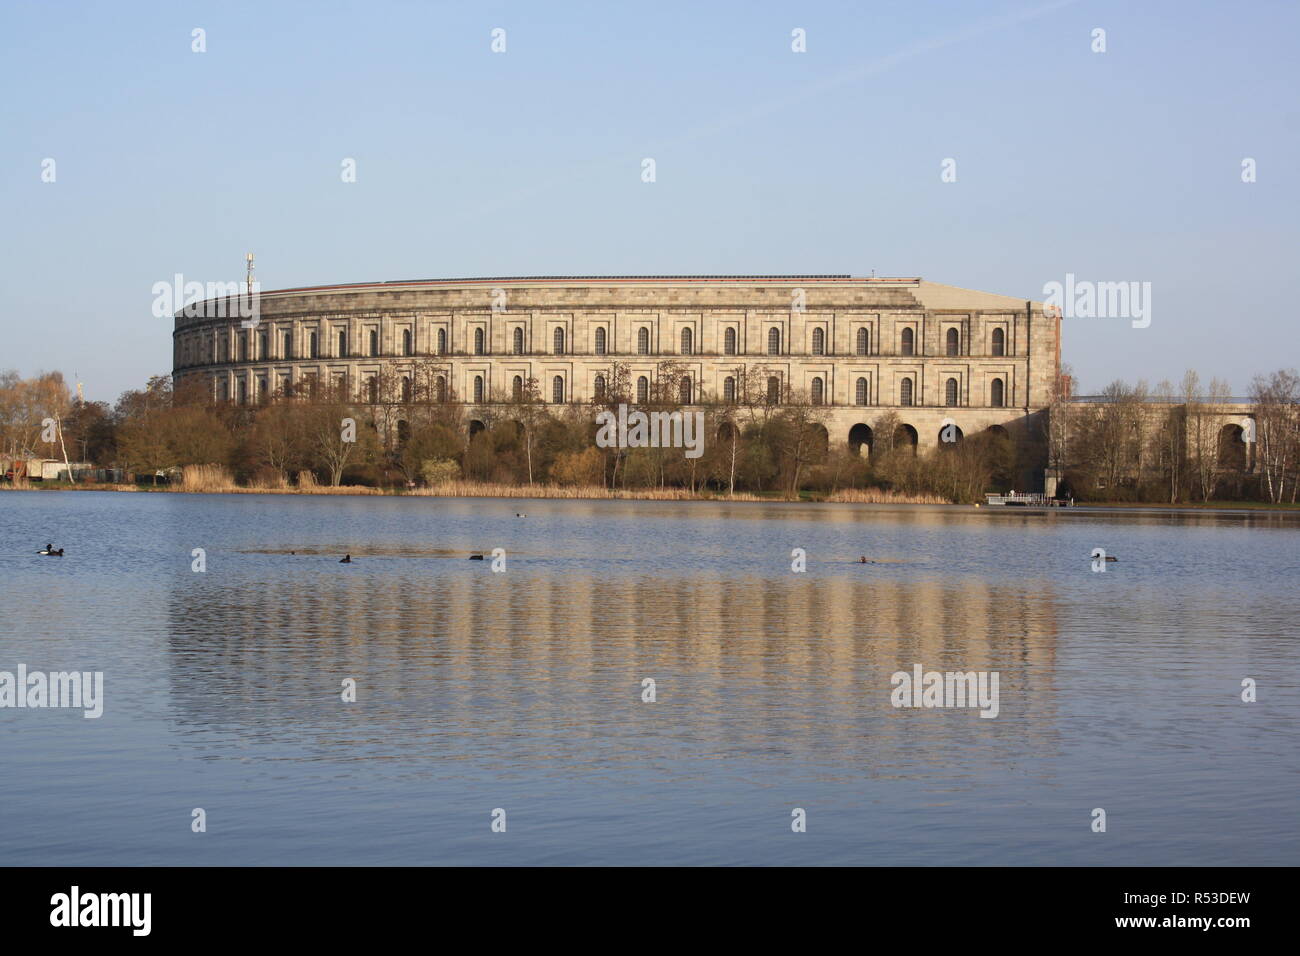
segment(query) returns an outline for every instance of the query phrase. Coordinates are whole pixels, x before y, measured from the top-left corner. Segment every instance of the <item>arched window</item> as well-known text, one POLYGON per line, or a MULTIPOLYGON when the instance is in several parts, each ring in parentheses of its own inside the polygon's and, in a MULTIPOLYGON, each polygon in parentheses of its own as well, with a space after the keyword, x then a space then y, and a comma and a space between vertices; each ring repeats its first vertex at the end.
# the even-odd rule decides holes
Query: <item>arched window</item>
POLYGON ((780 402, 781 385, 778 377, 773 376, 768 378, 767 383, 767 402, 774 405, 780 402))
POLYGON ((565 333, 563 327, 555 327, 553 334, 553 354, 564 354, 565 348, 565 333))
POLYGON ((856 354, 862 356, 868 355, 869 351, 870 335, 869 330, 865 327, 857 329, 856 338, 856 354))
POLYGON ((960 353, 960 336, 957 328, 949 328, 946 333, 946 356, 958 356, 960 353))
POLYGON ((864 406, 868 404, 869 391, 868 390, 868 381, 864 376, 857 379, 855 391, 855 402, 857 405, 864 406))
POLYGON ((1005 355, 1005 331, 1001 328, 994 328, 992 335, 992 355, 1000 357, 1005 355))
POLYGON ((249 345, 247 333, 241 331, 238 338, 239 348, 239 361, 244 362, 248 361, 249 356, 248 353, 249 345))
POLYGON ((523 381, 521 376, 515 375, 512 381, 512 394, 515 401, 520 401, 523 396, 523 381))
POLYGON ((401 390, 403 404, 409 404, 412 399, 412 384, 410 376, 403 376, 401 390))
POLYGON ((902 406, 912 406, 913 402, 913 385, 911 377, 905 377, 900 384, 900 400, 899 404, 902 406))
POLYGON ((724 400, 729 403, 734 403, 736 399, 736 381, 734 377, 729 376, 724 379, 724 400))
POLYGON ((437 332, 437 354, 442 355, 447 354, 447 332, 445 328, 439 328, 437 332))
POLYGON ((684 376, 680 379, 679 386, 679 402, 683 405, 688 405, 692 404, 693 393, 692 382, 690 376, 684 376))
POLYGON ((606 354, 607 345, 606 342, 606 331, 604 327, 597 327, 595 331, 595 353, 599 355, 606 354))
POLYGON ((522 327, 516 327, 513 331, 512 335, 513 343, 513 354, 520 355, 524 353, 524 333, 522 327))
POLYGON ((319 358, 318 334, 313 330, 309 335, 308 341, 309 347, 308 353, 310 358, 319 358))
POLYGON ((902 330, 901 339, 901 354, 904 356, 910 356, 914 354, 914 332, 912 328, 908 327, 902 330))
POLYGON ((410 356, 414 354, 413 343, 413 334, 411 329, 403 329, 402 334, 402 354, 405 356, 410 356))
POLYGON ((366 389, 367 401, 371 404, 377 404, 379 397, 379 385, 377 376, 371 374, 366 381, 366 389))
POLYGON ((264 360, 270 358, 269 337, 267 332, 263 331, 258 338, 258 353, 257 358, 264 360))
POLYGON ((684 355, 688 355, 692 354, 693 342, 693 333, 691 328, 686 327, 681 330, 681 347, 680 352, 684 355))
POLYGON ((724 350, 725 354, 730 355, 736 354, 737 344, 737 339, 736 330, 733 326, 725 329, 724 338, 724 350))
POLYGON ((781 337, 779 328, 774 327, 769 330, 768 337, 768 354, 775 355, 780 353, 780 341, 781 337))
POLYGON ((644 376, 639 376, 637 383, 637 402, 643 404, 648 401, 649 393, 649 386, 648 379, 644 376))
POLYGON ((823 329, 819 328, 814 328, 812 335, 812 354, 817 355, 821 355, 825 354, 825 334, 823 329))
POLYGON ((337 334, 337 354, 341 357, 347 355, 347 335, 346 330, 339 330, 337 334))
POLYGON ((596 375, 594 381, 595 398, 599 399, 604 399, 606 391, 606 378, 602 375, 596 375))
POLYGON ((436 400, 441 403, 447 401, 447 384, 446 377, 440 375, 436 377, 435 388, 436 400))
POLYGON ((474 354, 479 355, 484 354, 485 348, 485 334, 483 328, 476 328, 474 332, 474 354))
POLYGON ((482 375, 476 375, 474 379, 473 392, 473 398, 474 402, 479 403, 483 402, 484 398, 484 381, 482 375))
POLYGON ((563 404, 565 391, 564 380, 562 376, 557 375, 553 377, 552 388, 552 402, 555 404, 563 404))
POLYGON ((282 339, 283 343, 283 350, 282 357, 286 359, 293 359, 292 336, 292 332, 285 332, 282 339))
POLYGON ((379 353, 379 334, 377 329, 370 329, 368 336, 368 343, 369 349, 368 354, 371 356, 377 356, 379 353))
POLYGON ((824 394, 824 387, 823 380, 819 377, 814 377, 811 386, 811 396, 812 404, 817 405, 823 404, 824 394))
POLYGON ((954 378, 948 378, 945 384, 945 405, 951 407, 958 405, 958 381, 954 378))
POLYGON ((638 354, 649 354, 649 331, 647 327, 643 327, 638 330, 637 347, 638 354))
POLYGON ((1005 398, 1004 391, 1004 384, 1002 378, 995 378, 991 384, 991 391, 990 404, 994 407, 1003 407, 1005 398))

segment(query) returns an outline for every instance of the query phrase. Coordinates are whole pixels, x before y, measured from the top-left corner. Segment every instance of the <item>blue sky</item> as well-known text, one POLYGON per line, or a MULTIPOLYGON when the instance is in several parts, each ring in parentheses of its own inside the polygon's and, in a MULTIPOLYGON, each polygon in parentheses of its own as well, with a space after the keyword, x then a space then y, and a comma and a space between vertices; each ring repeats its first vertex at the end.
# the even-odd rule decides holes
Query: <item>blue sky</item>
POLYGON ((909 276, 1039 300, 1047 281, 1150 281, 1152 325, 1136 330, 1124 319, 1067 319, 1063 352, 1086 391, 1114 379, 1176 379, 1189 367, 1225 378, 1240 395, 1254 374, 1299 364, 1291 307, 1298 289, 1300 78, 1293 47, 1300 15, 1296 2, 1077 2, 359 3, 41 3, 4 0, 0 17, 0 368, 60 369, 85 381, 88 398, 108 400, 170 367, 170 323, 151 314, 152 285, 177 273, 201 282, 240 279, 245 251, 255 251, 263 289, 336 282, 487 275, 837 272, 909 276), (357 183, 341 182, 343 158, 357 160, 357 183), (493 28, 506 29, 506 53, 490 52, 493 28), (1257 182, 1240 181, 1244 157, 1257 160, 1257 182), (642 158, 656 159, 656 183, 641 182, 642 158), (792 29, 806 30, 807 53, 791 52, 792 29), (191 52, 193 28, 206 30, 207 53, 191 52), (957 182, 941 182, 943 159, 957 160, 957 182), (43 159, 56 160, 56 182, 41 182, 43 159), (1106 53, 1091 51, 1096 27, 1106 30, 1106 53))

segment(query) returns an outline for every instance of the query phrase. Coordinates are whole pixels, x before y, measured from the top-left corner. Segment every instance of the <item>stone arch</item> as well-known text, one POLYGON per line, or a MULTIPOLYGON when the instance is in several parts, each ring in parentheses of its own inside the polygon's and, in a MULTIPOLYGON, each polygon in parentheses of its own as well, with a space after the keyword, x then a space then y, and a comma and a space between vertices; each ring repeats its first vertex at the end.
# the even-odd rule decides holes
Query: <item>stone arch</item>
POLYGON ((735 425, 729 421, 724 421, 719 425, 717 433, 719 442, 723 442, 730 443, 734 437, 738 437, 738 431, 735 425))
POLYGON ((874 440, 872 429, 864 423, 856 423, 850 429, 848 435, 848 444, 851 452, 859 456, 863 455, 862 448, 866 447, 866 457, 870 456, 874 440))
POLYGON ((915 427, 906 423, 899 423, 895 429, 893 439, 895 448, 910 449, 914 455, 917 451, 918 439, 918 433, 915 427))
POLYGON ((936 435, 937 446, 942 450, 952 450, 961 444, 964 439, 964 434, 961 428, 950 419, 945 419, 936 435))
POLYGON ((1235 422, 1231 422, 1221 427, 1218 434, 1217 461, 1220 468, 1232 471, 1245 471, 1248 463, 1248 452, 1247 443, 1242 439, 1246 432, 1241 425, 1235 422))
POLYGON ((468 430, 469 436, 471 440, 480 433, 486 430, 486 424, 482 421, 477 419, 473 419, 469 421, 468 430))

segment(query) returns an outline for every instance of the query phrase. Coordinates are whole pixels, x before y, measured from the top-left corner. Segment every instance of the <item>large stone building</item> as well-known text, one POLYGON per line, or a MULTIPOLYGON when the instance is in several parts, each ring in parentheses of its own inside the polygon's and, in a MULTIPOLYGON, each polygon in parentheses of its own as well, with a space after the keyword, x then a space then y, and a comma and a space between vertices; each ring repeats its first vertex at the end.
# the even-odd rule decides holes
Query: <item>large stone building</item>
POLYGON ((197 378, 216 400, 255 402, 287 386, 298 389, 309 380, 343 386, 364 402, 370 382, 434 359, 440 366, 438 395, 465 403, 467 423, 478 406, 533 380, 546 403, 587 403, 608 382, 614 362, 625 366, 636 398, 644 398, 669 368, 681 401, 689 406, 743 400, 746 381, 782 401, 807 400, 824 405, 830 440, 870 448, 875 422, 892 410, 921 451, 935 445, 946 422, 968 435, 994 426, 1023 441, 1037 438, 1036 418, 1048 403, 1059 364, 1059 319, 1045 313, 1041 303, 907 278, 802 275, 771 276, 558 277, 459 279, 324 286, 262 292, 258 325, 242 328, 239 317, 215 318, 217 301, 208 301, 196 316, 175 316, 173 374, 178 385, 197 378))

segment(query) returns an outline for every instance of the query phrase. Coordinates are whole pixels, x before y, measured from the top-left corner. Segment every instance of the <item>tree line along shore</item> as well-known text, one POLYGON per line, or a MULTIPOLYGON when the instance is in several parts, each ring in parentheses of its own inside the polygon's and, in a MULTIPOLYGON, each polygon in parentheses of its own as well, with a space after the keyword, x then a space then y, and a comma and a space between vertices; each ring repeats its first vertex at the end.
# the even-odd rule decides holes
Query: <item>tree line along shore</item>
MULTIPOLYGON (((629 403, 616 371, 602 400, 584 405, 544 404, 533 381, 518 393, 473 406, 473 425, 467 427, 468 407, 446 393, 435 396, 411 387, 372 390, 366 401, 322 388, 310 394, 276 394, 257 404, 216 403, 197 389, 174 389, 169 376, 154 376, 142 389, 125 391, 115 403, 77 401, 58 371, 24 379, 15 372, 0 373, 0 456, 6 463, 4 488, 32 487, 20 464, 28 459, 60 459, 83 464, 45 487, 330 494, 411 494, 506 497, 860 501, 867 503, 980 503, 987 493, 1006 493, 1038 461, 1058 474, 1058 495, 1080 503, 1193 504, 1244 502, 1295 504, 1300 467, 1300 378, 1291 370, 1256 379, 1251 391, 1258 428, 1256 451, 1249 463, 1224 440, 1188 440, 1220 384, 1203 394, 1194 372, 1179 386, 1111 383, 1102 403, 1075 407, 1062 394, 1052 404, 1041 428, 1016 440, 993 428, 919 454, 908 442, 895 409, 873 409, 871 446, 860 448, 829 440, 825 424, 828 408, 799 395, 740 394, 734 402, 696 407, 707 438, 696 458, 671 447, 597 447, 597 413, 629 403)), ((635 405, 647 411, 684 412, 667 386, 635 405)))

